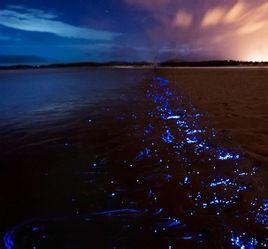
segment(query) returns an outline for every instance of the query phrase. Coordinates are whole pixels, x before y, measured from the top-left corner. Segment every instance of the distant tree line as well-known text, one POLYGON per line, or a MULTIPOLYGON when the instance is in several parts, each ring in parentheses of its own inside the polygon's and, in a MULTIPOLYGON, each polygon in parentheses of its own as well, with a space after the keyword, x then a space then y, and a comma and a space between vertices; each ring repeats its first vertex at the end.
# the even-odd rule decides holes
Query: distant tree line
POLYGON ((119 66, 142 67, 213 67, 236 66, 268 66, 268 62, 260 62, 246 61, 224 60, 201 61, 197 62, 186 62, 175 60, 167 60, 167 61, 156 63, 144 61, 137 62, 133 62, 115 61, 99 63, 95 62, 90 62, 68 63, 57 64, 39 65, 20 65, 4 66, 0 66, 0 70, 30 69, 47 68, 56 68, 79 67, 114 67, 119 66))
POLYGON ((268 62, 261 62, 245 61, 225 60, 213 60, 209 61, 189 62, 183 62, 175 60, 170 60, 163 62, 159 63, 159 66, 166 67, 214 67, 233 66, 268 66, 268 62))

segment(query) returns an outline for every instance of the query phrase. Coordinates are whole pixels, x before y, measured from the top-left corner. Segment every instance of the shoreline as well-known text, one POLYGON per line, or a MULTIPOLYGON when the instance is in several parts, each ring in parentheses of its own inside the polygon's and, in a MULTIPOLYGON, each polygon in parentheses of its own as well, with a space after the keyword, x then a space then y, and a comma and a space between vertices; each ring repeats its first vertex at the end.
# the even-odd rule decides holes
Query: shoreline
POLYGON ((265 66, 248 66, 242 65, 240 66, 173 66, 122 66, 73 66, 53 67, 54 66, 48 67, 27 67, 19 68, 21 67, 16 68, 12 67, 2 68, 0 66, 0 72, 21 71, 34 70, 55 69, 55 70, 60 69, 81 69, 90 68, 94 69, 98 68, 103 69, 148 69, 156 70, 171 69, 268 69, 268 66, 264 65, 265 66))

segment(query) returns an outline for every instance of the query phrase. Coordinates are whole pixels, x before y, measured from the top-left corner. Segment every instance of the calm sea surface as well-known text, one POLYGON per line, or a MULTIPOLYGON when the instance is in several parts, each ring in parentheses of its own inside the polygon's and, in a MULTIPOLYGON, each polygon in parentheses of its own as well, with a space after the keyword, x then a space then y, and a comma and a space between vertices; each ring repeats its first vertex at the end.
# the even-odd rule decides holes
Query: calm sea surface
POLYGON ((0 92, 1 96, 0 101, 0 119, 1 125, 8 123, 26 123, 34 121, 38 121, 38 118, 44 118, 48 121, 55 114, 58 118, 66 116, 82 107, 87 107, 104 100, 115 99, 119 97, 123 90, 134 86, 150 74, 149 70, 135 69, 86 69, 68 69, 32 70, 12 71, 0 72, 0 92), (40 117, 39 113, 45 114, 45 117, 40 117))

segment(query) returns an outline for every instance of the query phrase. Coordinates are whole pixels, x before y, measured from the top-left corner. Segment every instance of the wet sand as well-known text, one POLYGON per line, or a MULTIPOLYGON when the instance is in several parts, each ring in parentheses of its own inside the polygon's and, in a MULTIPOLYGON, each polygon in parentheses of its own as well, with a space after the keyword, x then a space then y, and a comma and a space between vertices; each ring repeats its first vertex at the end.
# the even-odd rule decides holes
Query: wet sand
POLYGON ((268 68, 190 68, 182 69, 169 69, 159 70, 160 74, 175 82, 182 93, 189 96, 193 103, 201 110, 208 113, 213 126, 218 129, 225 131, 230 134, 234 142, 241 146, 245 151, 258 160, 262 162, 264 171, 267 179, 268 169, 268 68))

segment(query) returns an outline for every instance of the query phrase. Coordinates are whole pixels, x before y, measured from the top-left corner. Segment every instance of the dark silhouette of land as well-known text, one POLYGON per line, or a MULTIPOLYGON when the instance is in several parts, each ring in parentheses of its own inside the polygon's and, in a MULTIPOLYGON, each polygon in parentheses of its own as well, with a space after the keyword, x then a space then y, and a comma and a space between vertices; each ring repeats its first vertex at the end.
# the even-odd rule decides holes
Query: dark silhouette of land
POLYGON ((226 60, 213 60, 209 61, 189 62, 183 62, 176 60, 169 60, 160 63, 157 65, 164 67, 211 67, 238 66, 268 66, 268 62, 260 62, 246 61, 226 60))
POLYGON ((122 66, 137 67, 222 67, 235 66, 239 67, 240 66, 245 67, 250 66, 248 67, 254 66, 258 67, 263 66, 268 66, 268 62, 243 61, 227 60, 217 60, 207 61, 187 62, 175 60, 169 60, 157 63, 144 61, 138 62, 133 62, 115 61, 99 63, 95 62, 88 62, 66 63, 57 64, 35 65, 18 65, 4 66, 0 66, 0 70, 5 70, 28 69, 32 69, 53 68, 57 68, 78 67, 118 67, 122 66))

